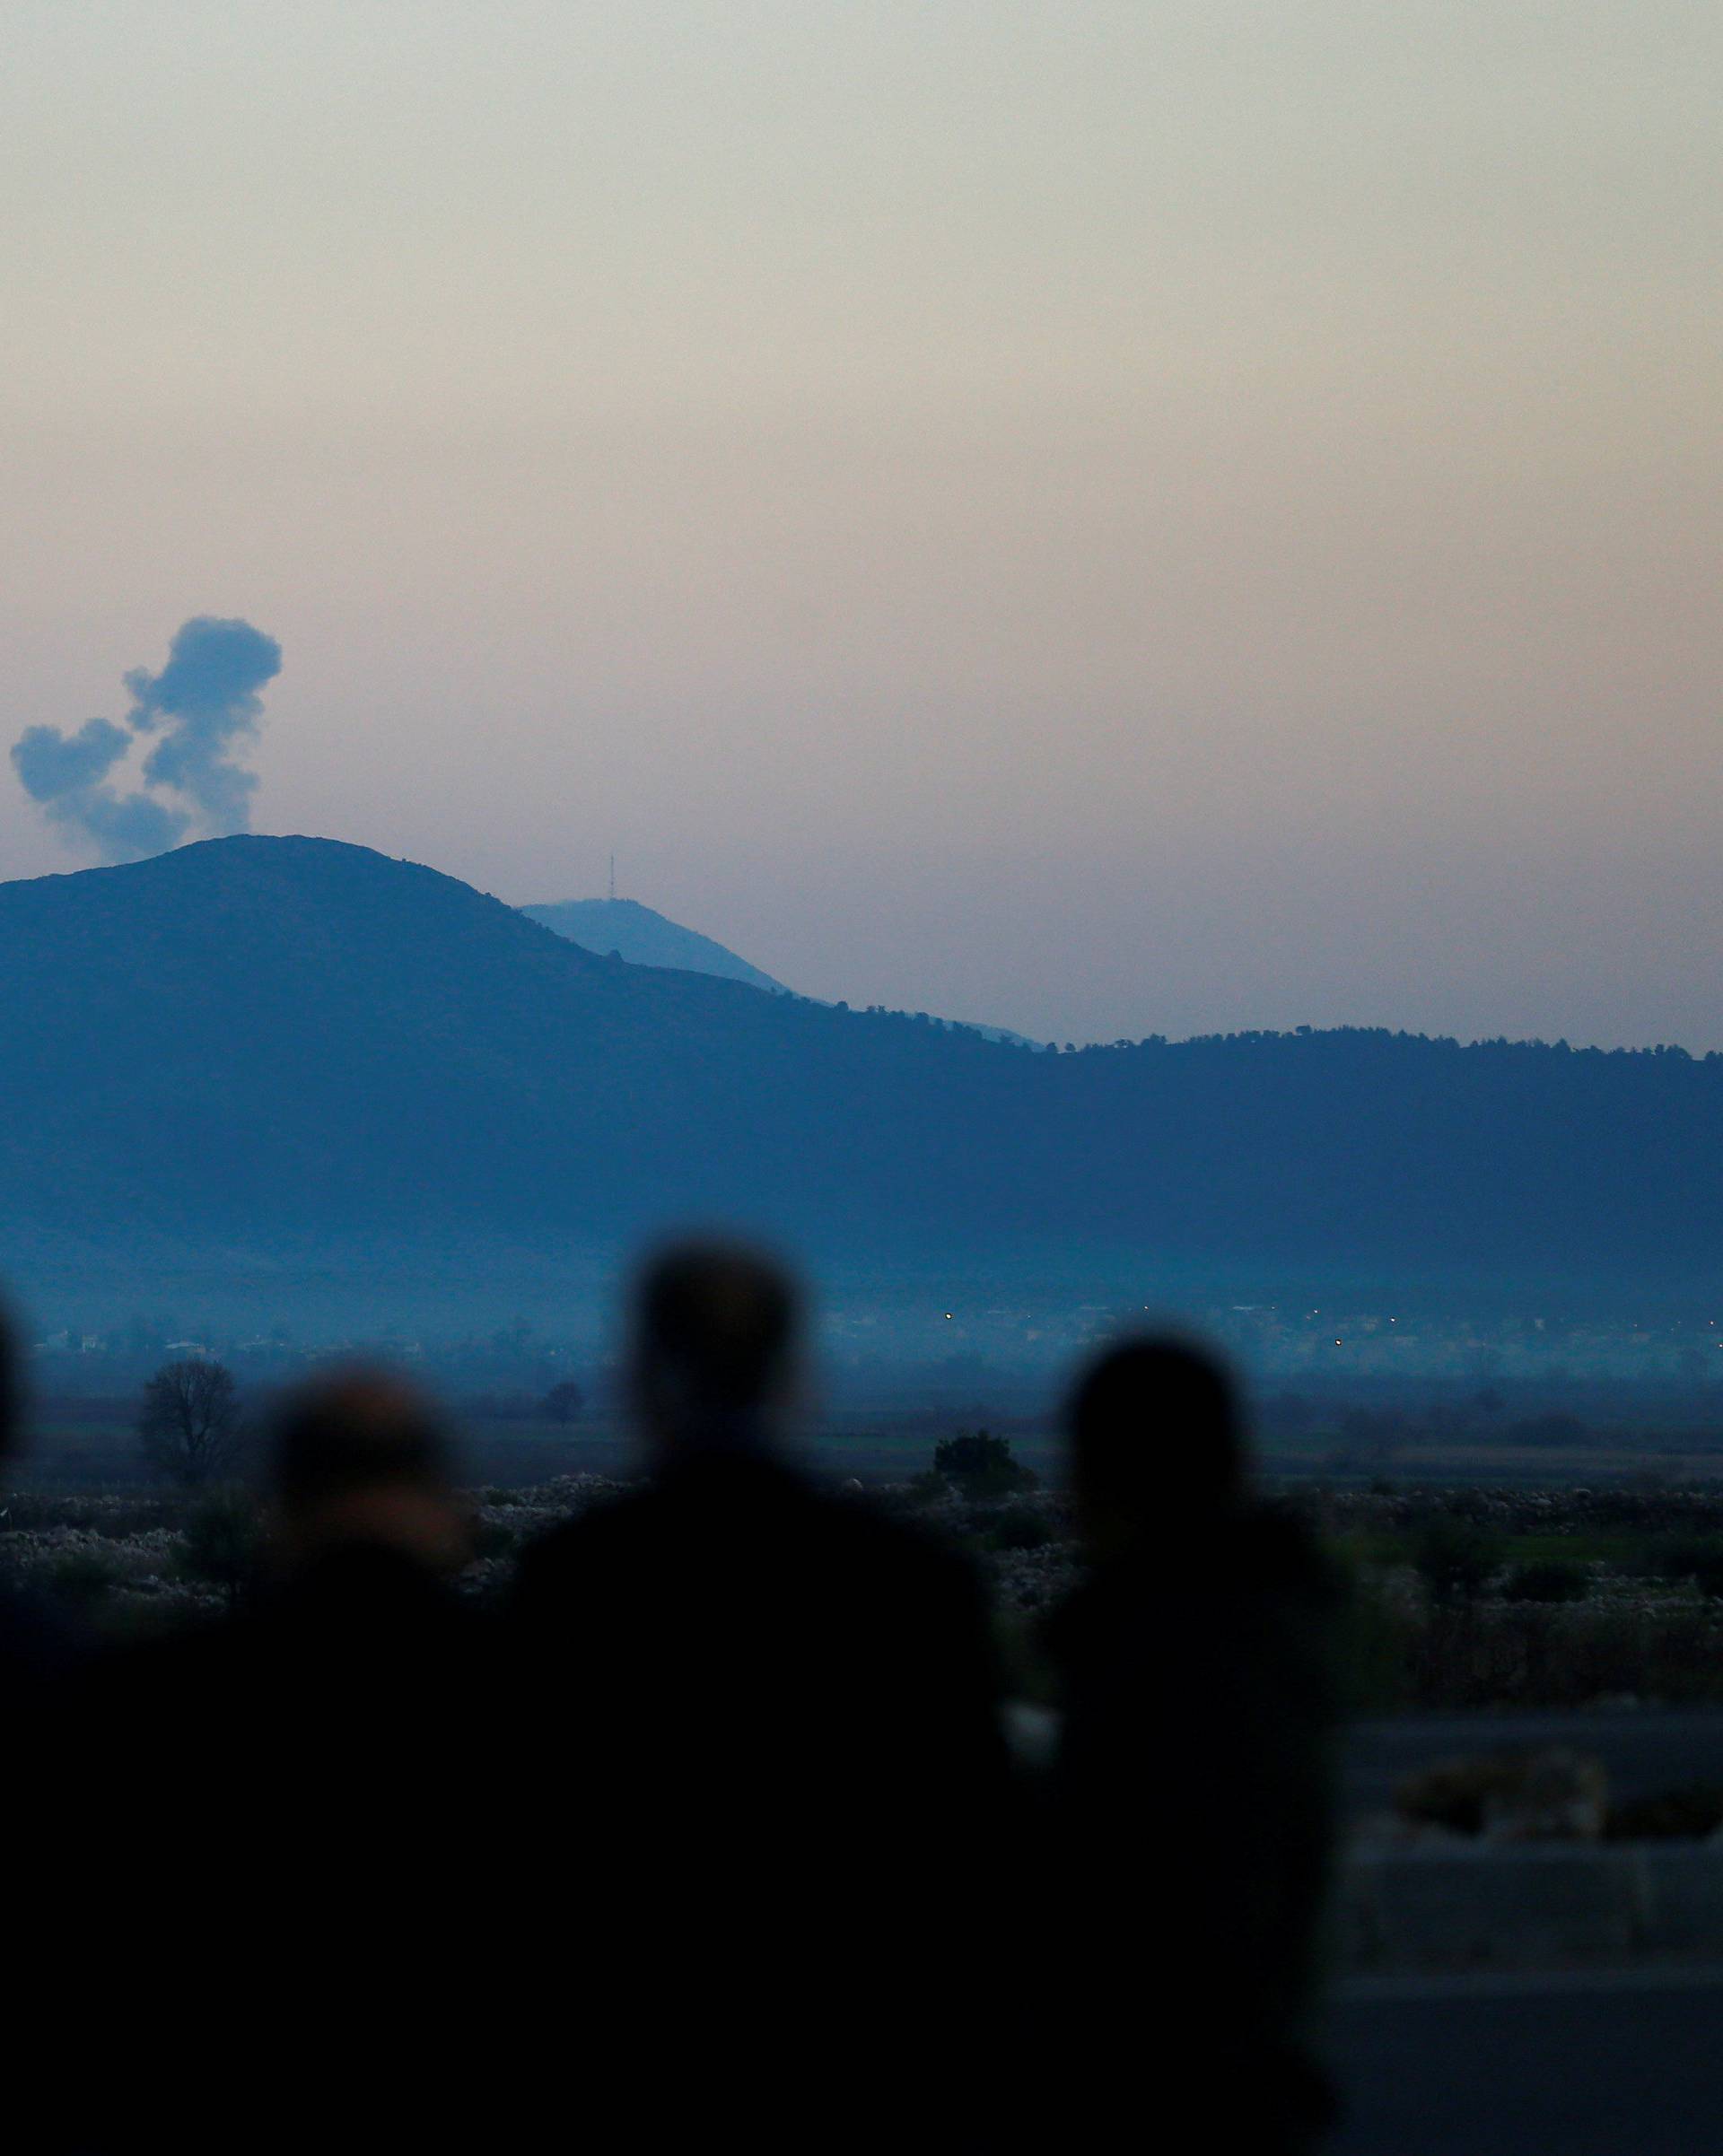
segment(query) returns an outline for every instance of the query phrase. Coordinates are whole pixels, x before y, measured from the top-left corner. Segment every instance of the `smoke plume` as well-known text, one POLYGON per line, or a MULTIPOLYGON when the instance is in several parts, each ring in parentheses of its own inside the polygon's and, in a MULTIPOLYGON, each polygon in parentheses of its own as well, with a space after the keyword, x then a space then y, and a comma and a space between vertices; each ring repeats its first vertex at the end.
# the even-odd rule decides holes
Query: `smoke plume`
POLYGON ((158 675, 136 668, 123 678, 134 700, 122 725, 97 717, 74 732, 39 724, 26 729, 10 754, 23 788, 71 839, 94 844, 104 861, 132 860, 167 850, 188 835, 220 836, 247 829, 257 778, 234 755, 256 732, 262 712, 260 691, 281 669, 280 644, 242 620, 199 616, 186 622, 172 639, 166 665, 158 675), (111 778, 137 736, 156 737, 141 767, 142 790, 121 793, 111 778))

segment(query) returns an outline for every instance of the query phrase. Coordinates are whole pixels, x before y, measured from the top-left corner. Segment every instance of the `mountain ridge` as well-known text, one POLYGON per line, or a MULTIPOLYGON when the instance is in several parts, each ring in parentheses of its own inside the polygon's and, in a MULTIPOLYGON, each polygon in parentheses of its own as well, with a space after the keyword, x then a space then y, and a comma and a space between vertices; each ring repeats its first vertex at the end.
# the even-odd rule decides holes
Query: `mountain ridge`
POLYGON ((518 911, 600 956, 614 949, 625 962, 674 970, 700 972, 740 982, 772 993, 788 993, 784 985, 713 938, 681 925, 634 899, 599 898, 522 905, 518 911))
POLYGON ((936 1021, 761 993, 739 982, 602 958, 459 879, 337 841, 249 836, 205 842, 142 862, 0 886, 0 1212, 12 1238, 375 1235, 380 1248, 460 1249, 480 1235, 616 1246, 678 1221, 728 1220, 825 1253, 871 1251, 962 1263, 966 1253, 1107 1252, 1138 1272, 1186 1262, 1243 1275, 1343 1265, 1377 1276, 1723 1279, 1723 1057, 1437 1040, 1367 1030, 1235 1034, 1033 1055, 936 1021))

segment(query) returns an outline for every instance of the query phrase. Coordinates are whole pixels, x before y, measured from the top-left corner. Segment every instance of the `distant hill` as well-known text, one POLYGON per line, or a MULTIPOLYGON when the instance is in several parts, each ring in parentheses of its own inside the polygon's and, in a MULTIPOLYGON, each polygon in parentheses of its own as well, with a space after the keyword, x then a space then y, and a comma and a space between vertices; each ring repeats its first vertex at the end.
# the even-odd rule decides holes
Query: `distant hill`
POLYGON ((1031 1055, 923 1018, 846 1010, 698 973, 617 964, 434 870, 319 839, 242 836, 195 844, 140 863, 0 885, 0 1229, 6 1254, 72 1237, 92 1251, 164 1238, 256 1253, 287 1236, 367 1235, 380 1274, 412 1261, 457 1269, 477 1236, 511 1236, 520 1248, 610 1247, 669 1220, 738 1219, 827 1256, 878 1251, 919 1264, 1113 1259, 1125 1279, 1192 1264, 1231 1278, 1330 1269, 1394 1280, 1672 1281, 1698 1294, 1723 1279, 1723 1058, 1442 1041, 1376 1032, 1260 1034, 1031 1055))
MULTIPOLYGON (((766 991, 782 994, 794 992, 715 940, 683 927, 634 900, 593 899, 521 906, 519 911, 599 956, 613 952, 630 963, 734 979, 766 991)), ((970 1028, 984 1037, 1026 1049, 1040 1045, 1009 1029, 975 1025, 970 1028)))
POLYGON ((518 910, 566 938, 601 956, 614 951, 628 963, 703 973, 740 981, 758 989, 782 993, 783 985, 713 938, 681 926, 633 899, 587 899, 523 906, 518 910))

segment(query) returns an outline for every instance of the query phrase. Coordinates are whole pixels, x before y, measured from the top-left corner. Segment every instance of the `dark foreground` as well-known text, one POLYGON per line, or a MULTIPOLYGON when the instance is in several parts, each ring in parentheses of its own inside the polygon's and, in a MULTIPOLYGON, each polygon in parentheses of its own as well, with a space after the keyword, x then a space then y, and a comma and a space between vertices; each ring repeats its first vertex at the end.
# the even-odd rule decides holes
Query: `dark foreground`
POLYGON ((1341 1987, 1331 2012, 1331 2055, 1348 2112, 1333 2156, 1701 2156, 1723 2144, 1723 1968, 1358 1978, 1341 1987))

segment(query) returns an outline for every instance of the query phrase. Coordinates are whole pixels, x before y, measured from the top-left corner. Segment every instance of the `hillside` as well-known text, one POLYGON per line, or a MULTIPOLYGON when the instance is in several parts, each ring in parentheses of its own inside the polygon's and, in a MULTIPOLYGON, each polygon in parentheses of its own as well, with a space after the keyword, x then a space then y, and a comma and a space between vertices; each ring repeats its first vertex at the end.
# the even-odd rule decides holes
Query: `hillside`
POLYGON ((503 1233, 538 1248, 614 1243, 672 1219, 739 1218, 827 1253, 895 1253, 917 1263, 1106 1251, 1141 1276, 1187 1262, 1231 1276, 1336 1266, 1382 1277, 1717 1280, 1723 1209, 1723 1059, 1447 1042, 1365 1032, 1247 1035, 1032 1056, 931 1022, 759 994, 737 982, 604 959, 450 877, 358 848, 305 837, 213 840, 133 865, 0 885, 0 1216, 7 1247, 74 1235, 86 1246, 223 1235, 256 1247, 284 1235, 373 1233, 384 1262, 503 1233))
POLYGON ((588 950, 604 956, 614 951, 630 964, 695 972, 742 982, 766 991, 783 992, 782 984, 715 940, 677 923, 633 899, 589 899, 523 906, 519 911, 588 950))

